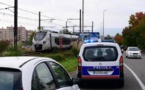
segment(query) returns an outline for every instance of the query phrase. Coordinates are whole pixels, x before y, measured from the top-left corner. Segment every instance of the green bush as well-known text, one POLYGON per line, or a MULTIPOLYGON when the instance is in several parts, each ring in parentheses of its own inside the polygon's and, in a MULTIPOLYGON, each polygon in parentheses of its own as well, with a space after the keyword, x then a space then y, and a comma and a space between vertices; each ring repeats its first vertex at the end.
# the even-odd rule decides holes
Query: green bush
POLYGON ((68 50, 61 53, 66 57, 74 57, 74 53, 72 51, 68 50))
POLYGON ((20 49, 19 48, 15 49, 13 48, 15 47, 10 46, 12 47, 8 47, 3 53, 3 56, 21 56, 23 53, 24 52, 20 49))
POLYGON ((6 50, 10 44, 10 42, 8 41, 0 41, 0 53, 4 52, 6 50))
POLYGON ((71 50, 73 53, 75 57, 77 57, 79 53, 79 49, 75 47, 74 46, 71 50))
POLYGON ((57 61, 61 61, 65 60, 65 58, 63 54, 53 54, 46 56, 49 57, 57 61))
POLYGON ((52 53, 59 53, 61 50, 57 48, 53 48, 52 51, 52 53))

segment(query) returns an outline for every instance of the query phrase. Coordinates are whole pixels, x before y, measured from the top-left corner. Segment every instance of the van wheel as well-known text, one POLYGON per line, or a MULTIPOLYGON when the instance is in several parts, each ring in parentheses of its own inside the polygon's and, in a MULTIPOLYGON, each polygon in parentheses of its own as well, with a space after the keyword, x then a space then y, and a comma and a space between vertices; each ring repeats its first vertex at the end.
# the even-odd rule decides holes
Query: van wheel
POLYGON ((118 87, 121 88, 125 87, 124 86, 124 80, 120 80, 118 83, 118 87))
POLYGON ((83 87, 83 82, 80 80, 78 84, 79 87, 83 87))

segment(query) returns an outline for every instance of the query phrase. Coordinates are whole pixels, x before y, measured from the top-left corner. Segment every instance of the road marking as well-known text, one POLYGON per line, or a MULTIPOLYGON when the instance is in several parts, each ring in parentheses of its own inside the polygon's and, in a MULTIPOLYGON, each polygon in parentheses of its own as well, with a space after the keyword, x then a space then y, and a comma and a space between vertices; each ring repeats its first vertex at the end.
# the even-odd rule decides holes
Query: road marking
POLYGON ((131 72, 138 82, 142 89, 143 90, 145 90, 145 86, 139 78, 132 69, 130 69, 124 62, 125 67, 131 72))

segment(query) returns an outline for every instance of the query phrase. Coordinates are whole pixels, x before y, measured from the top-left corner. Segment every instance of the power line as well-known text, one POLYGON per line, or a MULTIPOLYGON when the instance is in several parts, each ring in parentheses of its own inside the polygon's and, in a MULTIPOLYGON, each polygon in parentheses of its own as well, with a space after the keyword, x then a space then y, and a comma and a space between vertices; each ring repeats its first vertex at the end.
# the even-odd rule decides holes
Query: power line
MULTIPOLYGON (((20 18, 31 20, 39 21, 37 19, 27 18, 29 17, 17 16, 20 18)), ((12 16, 13 18, 14 15, 8 13, 0 12, 0 14, 5 15, 12 16)))
POLYGON ((8 6, 12 6, 10 5, 6 4, 2 2, 0 2, 0 4, 2 4, 8 6))
MULTIPOLYGON (((30 11, 26 10, 19 8, 18 7, 19 10, 29 13, 37 15, 38 15, 40 14, 30 11)), ((44 15, 40 15, 47 18, 51 18, 57 20, 65 22, 65 20, 63 20, 51 17, 44 15)), ((22 18, 26 19, 38 21, 37 19, 33 19, 21 16, 17 16, 20 18, 22 18)), ((9 5, 2 2, 0 2, 0 4, 8 6, 7 8, 13 7, 15 7, 10 5, 9 5)), ((6 13, 0 12, 2 14, 9 15, 10 16, 14 16, 14 15, 6 13)), ((59 26, 64 26, 59 24, 54 23, 51 22, 51 23, 59 26)), ((75 14, 79 12, 77 10, 77 12, 75 14)), ((6 9, 6 8, 2 8, 5 9, 6 9)))
MULTIPOLYGON (((35 14, 35 15, 39 15, 40 14, 30 11, 26 10, 19 8, 18 7, 19 10, 24 11, 28 13, 35 14)), ((53 19, 62 21, 64 20, 58 19, 44 15, 40 15, 47 18, 53 18, 53 19)), ((13 7, 13 6, 6 4, 2 2, 0 2, 0 4, 7 5, 5 6, 13 7)), ((4 8, 3 7, 3 9, 4 9, 4 8)))

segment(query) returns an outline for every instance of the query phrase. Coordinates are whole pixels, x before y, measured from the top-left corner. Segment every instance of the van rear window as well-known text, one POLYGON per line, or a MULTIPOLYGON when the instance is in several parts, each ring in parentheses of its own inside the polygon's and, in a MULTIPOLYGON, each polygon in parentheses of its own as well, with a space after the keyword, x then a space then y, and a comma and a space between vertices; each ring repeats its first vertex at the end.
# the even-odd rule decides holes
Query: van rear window
POLYGON ((0 90, 21 90, 22 85, 21 84, 21 71, 14 69, 4 68, 0 68, 0 90))
POLYGON ((93 46, 91 47, 87 47, 84 49, 83 56, 86 62, 87 61, 116 61, 118 56, 118 53, 116 47, 112 46, 93 46))

